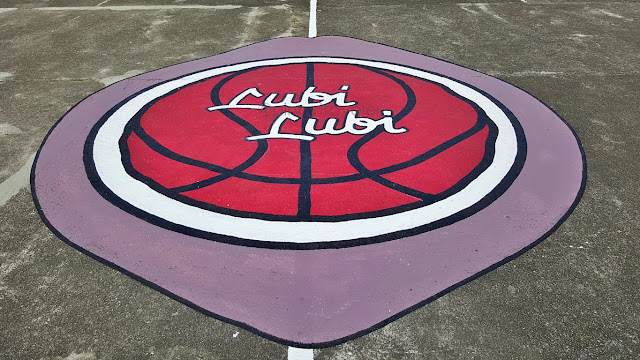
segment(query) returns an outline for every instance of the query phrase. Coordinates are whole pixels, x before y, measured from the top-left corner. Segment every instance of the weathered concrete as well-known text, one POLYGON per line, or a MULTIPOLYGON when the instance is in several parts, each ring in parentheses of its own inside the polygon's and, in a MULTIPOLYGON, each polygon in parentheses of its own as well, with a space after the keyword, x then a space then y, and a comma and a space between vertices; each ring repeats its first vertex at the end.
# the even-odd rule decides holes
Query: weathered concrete
MULTIPOLYGON (((637 116, 640 74, 640 2, 632 1, 609 3, 595 1, 581 2, 505 1, 486 3, 427 2, 378 0, 349 2, 328 0, 319 3, 318 35, 343 35, 391 45, 460 64, 499 77, 533 94, 559 113, 579 134, 587 155, 589 179, 584 198, 571 217, 546 241, 512 262, 373 333, 333 348, 314 350, 316 359, 460 359, 636 358, 640 352, 639 245, 638 178, 640 171, 635 154, 640 142, 637 116)), ((19 9, 0 13, 0 183, 10 178, 26 163, 56 120, 81 99, 120 77, 226 51, 239 46, 279 36, 305 35, 308 5, 305 1, 185 1, 172 8, 114 10, 38 10, 42 7, 96 6, 103 1, 5 1, 0 6, 19 9), (234 8, 185 8, 189 5, 242 5, 234 8)), ((198 313, 81 254, 58 240, 41 222, 34 210, 28 188, 23 188, 0 208, 0 358, 15 359, 194 359, 285 359, 287 348, 198 313)), ((100 6, 176 5, 176 1, 140 1, 112 0, 100 6)))

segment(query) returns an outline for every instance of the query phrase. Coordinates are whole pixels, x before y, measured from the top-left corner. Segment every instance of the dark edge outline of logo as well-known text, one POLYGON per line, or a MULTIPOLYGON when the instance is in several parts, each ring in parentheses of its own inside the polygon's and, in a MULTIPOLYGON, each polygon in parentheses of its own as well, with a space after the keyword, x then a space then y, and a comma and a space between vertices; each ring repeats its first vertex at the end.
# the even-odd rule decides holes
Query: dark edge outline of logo
MULTIPOLYGON (((62 116, 50 129, 44 138, 36 154, 30 173, 30 188, 35 207, 44 224, 61 240, 71 247, 101 263, 108 266, 185 305, 215 319, 244 329, 271 341, 287 346, 311 349, 333 347, 375 331, 443 296, 463 285, 480 277, 513 260, 539 244, 556 231, 575 209, 584 195, 587 183, 587 161, 583 146, 577 134, 571 126, 551 108, 527 91, 505 81, 497 79, 525 93, 535 99, 546 107, 564 123, 572 133, 580 151, 583 168, 581 185, 574 201, 564 214, 553 227, 536 240, 519 251, 503 259, 430 297, 375 324, 370 327, 344 337, 331 341, 315 343, 299 343, 276 337, 255 328, 245 323, 221 316, 202 308, 179 296, 115 264, 92 253, 64 237, 47 219, 43 212, 35 192, 35 170, 41 150, 51 134, 57 126, 72 110, 89 97, 103 89, 98 90, 77 103, 62 116)), ((406 52, 428 57, 463 68, 481 73, 481 72, 451 62, 426 55, 402 49, 398 49, 406 52)), ((395 47, 371 41, 365 41, 370 43, 391 48, 395 47)), ((342 37, 361 41, 365 40, 342 36, 342 37)), ((237 49, 227 51, 217 54, 218 55, 230 52, 237 49)), ((174 64, 163 68, 174 66, 180 64, 174 64)), ((243 47, 254 45, 250 44, 243 47)))
MULTIPOLYGON (((454 81, 479 92, 502 110, 512 125, 518 141, 516 157, 513 164, 504 177, 490 192, 477 202, 451 215, 433 222, 415 227, 410 229, 400 230, 375 236, 324 242, 317 241, 305 243, 264 241, 214 233, 187 227, 156 216, 134 206, 118 196, 102 182, 95 168, 92 158, 93 142, 97 133, 105 121, 119 108, 136 96, 162 84, 205 71, 230 65, 213 67, 186 74, 154 84, 131 95, 121 101, 104 114, 100 118, 92 127, 85 141, 83 153, 83 160, 88 179, 96 191, 105 199, 122 210, 144 221, 166 229, 187 235, 213 241, 249 247, 277 249, 302 250, 332 249, 352 247, 395 240, 423 233, 458 222, 482 210, 499 198, 512 184, 518 176, 524 165, 527 151, 526 136, 519 122, 509 109, 492 96, 484 91, 457 79, 431 71, 410 66, 382 61, 340 57, 336 56, 312 56, 315 57, 336 58, 380 62, 431 73, 454 81)), ((311 56, 261 59, 236 63, 231 65, 244 64, 259 61, 295 58, 303 58, 311 56)))

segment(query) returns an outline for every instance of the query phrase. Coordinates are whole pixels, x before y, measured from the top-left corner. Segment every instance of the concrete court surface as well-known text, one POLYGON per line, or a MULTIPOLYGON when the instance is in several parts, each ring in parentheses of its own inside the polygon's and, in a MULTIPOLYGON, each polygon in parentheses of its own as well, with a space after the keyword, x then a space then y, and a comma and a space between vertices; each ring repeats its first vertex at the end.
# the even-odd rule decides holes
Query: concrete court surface
MULTIPOLYGON (((319 0, 318 35, 342 35, 385 44, 445 60, 497 77, 524 89, 548 105, 572 126, 583 143, 588 165, 588 181, 585 194, 572 215, 553 235, 520 257, 383 328, 339 346, 314 350, 314 359, 634 359, 640 357, 640 264, 638 192, 640 169, 635 153, 640 145, 638 116, 640 89, 640 2, 500 0, 489 3, 459 3, 451 1, 319 0)), ((296 0, 243 1, 41 0, 27 1, 1 0, 0 13, 0 359, 287 359, 287 347, 201 314, 76 251, 55 237, 37 216, 27 183, 33 156, 49 129, 68 109, 88 95, 115 81, 157 68, 212 55, 273 37, 306 36, 310 3, 296 0)))

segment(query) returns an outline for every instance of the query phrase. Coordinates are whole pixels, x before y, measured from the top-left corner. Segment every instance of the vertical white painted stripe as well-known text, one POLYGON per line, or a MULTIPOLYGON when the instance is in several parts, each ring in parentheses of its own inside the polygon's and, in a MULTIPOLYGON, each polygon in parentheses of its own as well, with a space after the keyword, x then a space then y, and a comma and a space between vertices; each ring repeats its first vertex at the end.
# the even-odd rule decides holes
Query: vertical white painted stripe
POLYGON ((309 29, 309 33, 308 37, 313 38, 317 36, 317 23, 316 19, 317 7, 317 0, 311 0, 310 3, 310 8, 309 29))
POLYGON ((313 349, 303 349, 299 348, 289 347, 288 350, 288 360, 313 360, 313 349))

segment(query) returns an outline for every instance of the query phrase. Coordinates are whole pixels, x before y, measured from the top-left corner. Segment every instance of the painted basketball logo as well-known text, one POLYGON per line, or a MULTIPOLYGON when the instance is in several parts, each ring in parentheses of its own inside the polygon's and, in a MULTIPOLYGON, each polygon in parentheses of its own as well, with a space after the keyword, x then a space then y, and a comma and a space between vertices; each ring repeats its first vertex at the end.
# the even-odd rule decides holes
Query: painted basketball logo
POLYGON ((458 221, 485 207, 507 189, 522 167, 526 151, 525 139, 517 119, 501 103, 476 88, 437 73, 386 62, 330 57, 302 57, 248 62, 197 72, 150 87, 117 104, 94 126, 84 148, 85 164, 92 183, 109 201, 146 221, 191 235, 214 240, 263 247, 313 248, 350 246, 383 241, 427 231, 458 221))
POLYGON ((335 345, 373 331, 523 253, 553 232, 574 208, 584 188, 586 174, 581 146, 574 133, 553 111, 527 93, 493 77, 440 60, 368 42, 341 37, 276 39, 147 73, 118 82, 88 97, 67 113, 44 140, 32 171, 32 191, 38 212, 54 234, 77 249, 202 312, 290 346, 313 348, 335 345))

